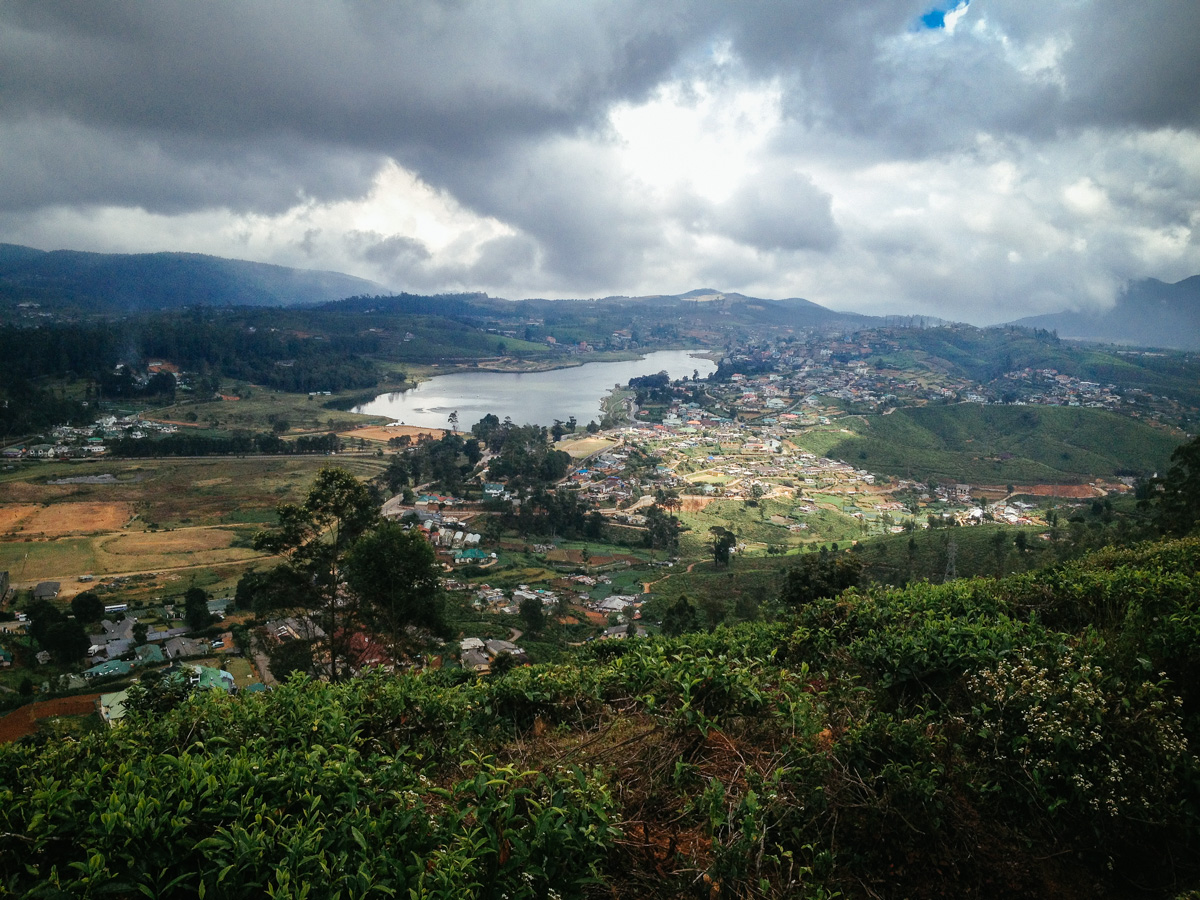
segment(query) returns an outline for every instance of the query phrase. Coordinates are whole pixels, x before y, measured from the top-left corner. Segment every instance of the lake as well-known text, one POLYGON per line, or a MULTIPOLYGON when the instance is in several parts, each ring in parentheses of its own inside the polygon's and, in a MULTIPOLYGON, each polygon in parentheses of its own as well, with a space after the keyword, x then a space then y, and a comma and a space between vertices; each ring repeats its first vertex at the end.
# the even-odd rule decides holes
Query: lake
POLYGON ((436 428, 446 427, 449 414, 458 411, 459 429, 465 430, 491 412, 500 418, 510 417, 514 423, 551 425, 556 418, 565 422, 573 415, 581 428, 592 420, 600 421, 601 400, 617 384, 626 385, 630 378, 666 371, 672 379, 690 377, 697 370, 702 378, 716 369, 715 362, 691 355, 694 351, 656 351, 639 360, 587 363, 581 366, 535 373, 463 372, 437 376, 407 391, 384 394, 357 408, 355 412, 387 416, 408 425, 436 428))

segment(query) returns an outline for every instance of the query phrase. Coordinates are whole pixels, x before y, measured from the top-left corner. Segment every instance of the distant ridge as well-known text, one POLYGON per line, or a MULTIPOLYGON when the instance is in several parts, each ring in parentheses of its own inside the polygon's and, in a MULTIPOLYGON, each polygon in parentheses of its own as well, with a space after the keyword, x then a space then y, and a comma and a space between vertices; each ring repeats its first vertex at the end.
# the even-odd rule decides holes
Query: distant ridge
POLYGON ((744 318, 774 325, 788 325, 811 328, 842 328, 853 330, 883 325, 884 319, 872 316, 835 311, 803 298, 770 299, 753 297, 734 292, 726 292, 703 288, 661 298, 646 297, 630 298, 636 301, 664 299, 680 302, 690 302, 701 305, 711 303, 718 307, 737 312, 744 318))
POLYGON ((18 245, 0 244, 0 303, 35 302, 53 306, 76 306, 97 311, 165 309, 199 306, 291 306, 316 304, 349 296, 387 292, 385 288, 372 281, 330 271, 307 270, 191 253, 106 254, 67 250, 45 251, 18 245))
POLYGON ((1153 278, 1131 283, 1112 308, 1102 312, 1064 312, 1023 318, 1009 324, 1058 332, 1058 337, 1097 342, 1185 350, 1200 350, 1200 274, 1170 285, 1153 278))

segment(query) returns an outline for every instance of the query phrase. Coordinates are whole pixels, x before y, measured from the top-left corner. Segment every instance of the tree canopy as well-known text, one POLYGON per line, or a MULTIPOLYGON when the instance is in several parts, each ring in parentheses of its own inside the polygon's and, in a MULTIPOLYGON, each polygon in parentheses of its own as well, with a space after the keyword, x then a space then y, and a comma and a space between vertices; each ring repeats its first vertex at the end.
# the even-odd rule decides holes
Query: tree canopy
POLYGON ((859 585, 862 574, 862 562, 856 557, 847 553, 831 553, 824 550, 820 553, 803 556, 789 569, 781 595, 783 601, 793 606, 799 606, 820 598, 837 596, 845 589, 859 585))
POLYGON ((77 621, 90 623, 99 621, 104 615, 104 604, 97 594, 91 591, 85 591, 76 595, 71 602, 71 610, 77 621))
POLYGON ((256 546, 282 554, 286 561, 270 572, 247 575, 239 585, 239 605, 250 604, 258 613, 289 608, 306 611, 318 628, 311 655, 290 648, 272 659, 289 672, 315 666, 337 681, 350 671, 356 634, 365 628, 397 648, 409 642, 411 626, 444 637, 445 625, 439 566, 433 549, 419 529, 379 518, 377 499, 368 487, 344 469, 328 466, 320 471, 304 503, 279 506, 279 528, 256 535, 256 546))
POLYGON ((438 564, 434 550, 417 529, 405 529, 400 523, 384 521, 362 536, 351 549, 346 558, 346 582, 362 602, 361 615, 366 623, 395 635, 411 624, 441 635, 445 628, 438 564))
POLYGON ((1188 534, 1200 524, 1200 434, 1189 442, 1181 445, 1174 450, 1171 456, 1172 465, 1165 476, 1157 481, 1161 489, 1157 499, 1156 519, 1161 530, 1167 534, 1180 536, 1188 534))

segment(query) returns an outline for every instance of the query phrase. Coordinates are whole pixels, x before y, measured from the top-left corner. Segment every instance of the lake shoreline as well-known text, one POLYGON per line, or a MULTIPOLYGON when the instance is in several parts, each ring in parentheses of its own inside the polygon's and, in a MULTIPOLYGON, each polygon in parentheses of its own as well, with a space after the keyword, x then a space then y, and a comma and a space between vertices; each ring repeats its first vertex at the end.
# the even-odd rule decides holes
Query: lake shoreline
POLYGON ((371 400, 355 407, 352 412, 386 418, 394 422, 428 428, 444 428, 453 412, 463 428, 490 413, 524 423, 529 422, 546 425, 573 417, 583 426, 590 420, 599 422, 605 413, 603 402, 615 385, 625 385, 630 378, 667 370, 675 380, 703 369, 706 375, 717 367, 712 357, 720 355, 708 348, 654 349, 643 353, 607 353, 598 358, 575 358, 566 365, 551 365, 549 361, 531 362, 518 368, 500 368, 482 365, 441 367, 429 366, 411 374, 402 391, 381 391, 371 400))

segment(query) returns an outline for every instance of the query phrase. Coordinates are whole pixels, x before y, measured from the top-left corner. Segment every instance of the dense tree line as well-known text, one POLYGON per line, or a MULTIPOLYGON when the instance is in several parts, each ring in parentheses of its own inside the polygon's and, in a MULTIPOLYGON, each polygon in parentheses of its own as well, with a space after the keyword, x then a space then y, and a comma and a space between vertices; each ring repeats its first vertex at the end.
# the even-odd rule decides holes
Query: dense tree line
POLYGON ((602 540, 604 536, 604 519, 594 506, 571 490, 551 491, 541 488, 532 493, 518 506, 499 501, 491 504, 498 513, 502 525, 525 537, 536 535, 561 537, 570 540, 602 540))
POLYGON ((215 436, 180 432, 159 438, 136 439, 125 437, 111 441, 108 445, 110 454, 118 457, 139 458, 163 456, 193 456, 263 454, 323 454, 337 452, 342 449, 342 442, 335 433, 301 436, 292 441, 287 441, 272 433, 234 432, 226 436, 215 436))
POLYGON ((670 378, 667 372, 663 371, 658 373, 631 378, 628 383, 629 387, 635 391, 635 399, 638 405, 653 404, 666 404, 671 402, 674 396, 670 378))
POLYGON ((89 378, 101 384, 105 396, 126 396, 131 387, 120 379, 117 367, 123 364, 140 371, 148 360, 164 359, 190 371, 245 380, 287 391, 341 390, 376 385, 379 374, 363 356, 379 349, 380 339, 371 335, 331 333, 311 334, 299 328, 286 330, 273 327, 281 315, 247 310, 234 317, 209 310, 138 315, 117 321, 105 321, 82 324, 57 324, 35 328, 0 327, 0 355, 13 377, 89 378))
POLYGON ((15 377, 0 385, 0 436, 40 433, 60 424, 84 424, 95 419, 95 411, 79 401, 67 398, 61 392, 38 386, 25 377, 15 377))

